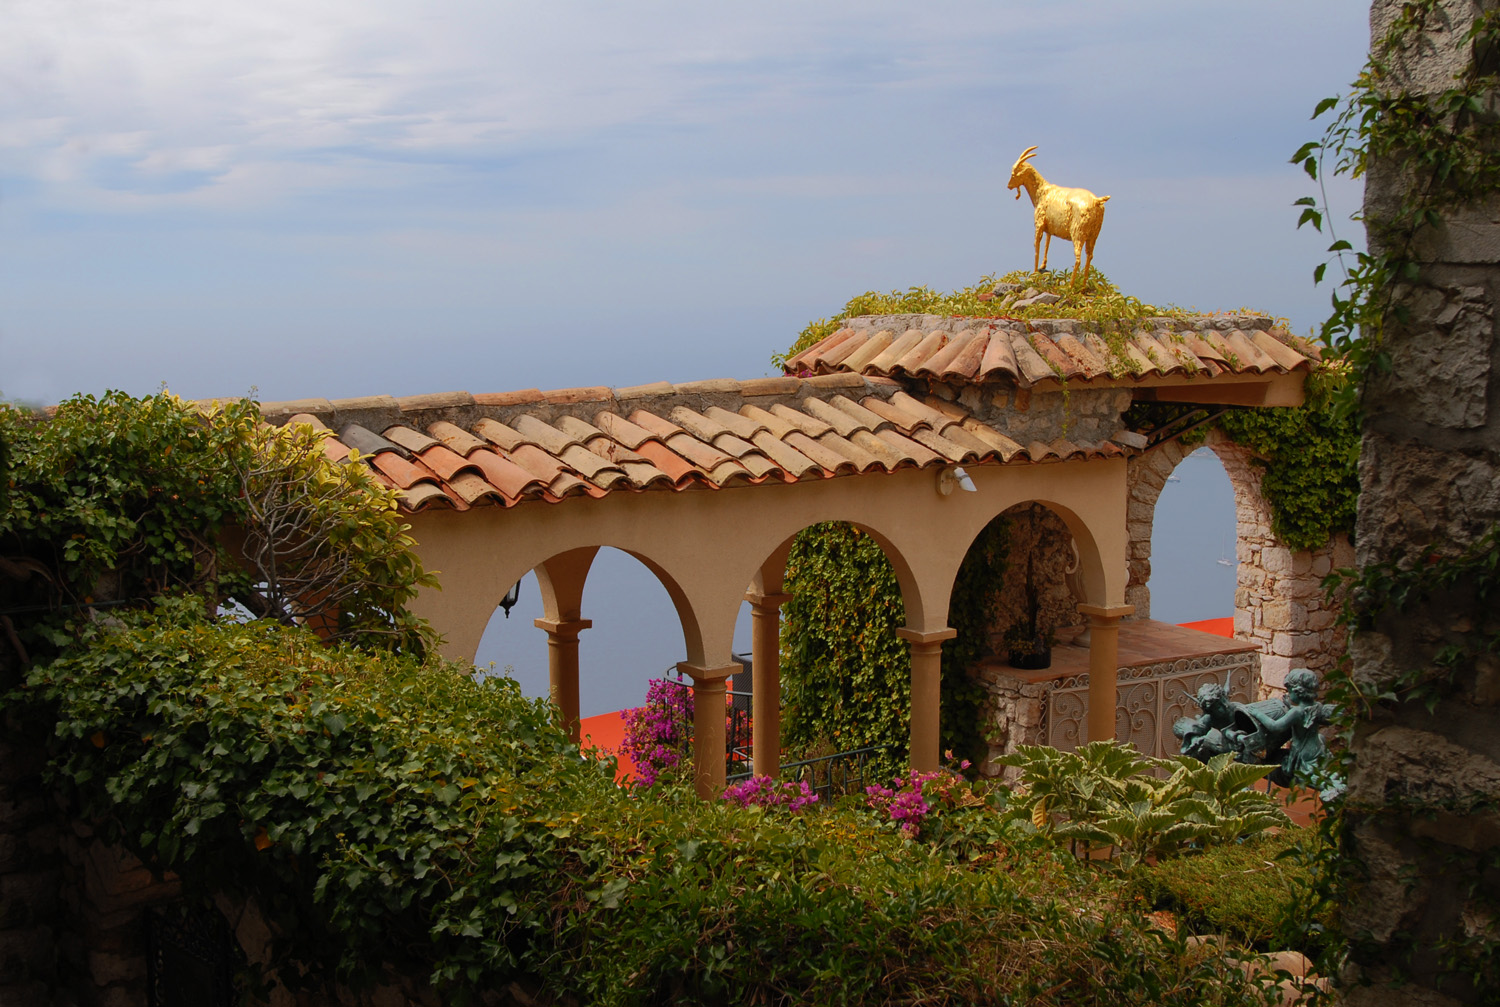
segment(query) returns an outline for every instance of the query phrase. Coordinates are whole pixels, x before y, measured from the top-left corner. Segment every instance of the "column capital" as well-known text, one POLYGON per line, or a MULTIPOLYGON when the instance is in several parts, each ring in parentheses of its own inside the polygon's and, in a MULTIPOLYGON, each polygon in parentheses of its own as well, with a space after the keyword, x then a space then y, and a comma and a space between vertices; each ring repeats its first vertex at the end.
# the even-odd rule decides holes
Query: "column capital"
POLYGON ((1094 605, 1085 603, 1078 606, 1079 612, 1092 618, 1103 619, 1116 619, 1135 613, 1135 605, 1094 605))
POLYGON ((676 667, 679 672, 692 678, 695 685, 702 684, 723 683, 725 679, 743 670, 743 666, 738 662, 732 662, 726 665, 715 667, 702 667, 684 661, 677 663, 676 667))
POLYGON ((592 620, 581 619, 577 620, 551 620, 544 618, 538 618, 533 621, 536 627, 546 630, 549 634, 562 637, 576 637, 580 631, 592 628, 592 620))
POLYGON ((895 629, 896 636, 914 644, 936 644, 957 637, 957 630, 953 628, 946 628, 930 631, 922 631, 904 627, 895 629))
POLYGON ((783 593, 760 593, 748 590, 743 598, 755 607, 769 607, 778 608, 792 599, 792 595, 783 593))

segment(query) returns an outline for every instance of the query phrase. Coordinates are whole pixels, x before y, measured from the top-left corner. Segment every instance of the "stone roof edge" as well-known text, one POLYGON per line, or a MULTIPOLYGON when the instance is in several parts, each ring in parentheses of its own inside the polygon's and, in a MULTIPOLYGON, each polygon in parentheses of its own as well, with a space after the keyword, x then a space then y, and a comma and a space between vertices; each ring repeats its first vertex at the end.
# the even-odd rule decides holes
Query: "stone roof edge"
POLYGON ((736 413, 744 404, 768 408, 775 404, 793 405, 808 398, 827 399, 842 394, 858 400, 874 395, 886 400, 905 387, 896 380, 845 373, 806 377, 771 377, 741 381, 721 379, 673 384, 667 382, 612 389, 605 387, 563 389, 545 392, 534 389, 506 393, 473 395, 463 391, 406 397, 372 396, 349 399, 308 399, 260 403, 262 417, 278 427, 297 414, 311 414, 336 432, 352 422, 378 433, 400 423, 423 431, 433 423, 446 420, 466 430, 483 417, 506 423, 521 413, 529 414, 549 424, 567 415, 592 423, 599 412, 610 411, 626 418, 641 407, 663 418, 680 405, 701 413, 714 405, 736 413))

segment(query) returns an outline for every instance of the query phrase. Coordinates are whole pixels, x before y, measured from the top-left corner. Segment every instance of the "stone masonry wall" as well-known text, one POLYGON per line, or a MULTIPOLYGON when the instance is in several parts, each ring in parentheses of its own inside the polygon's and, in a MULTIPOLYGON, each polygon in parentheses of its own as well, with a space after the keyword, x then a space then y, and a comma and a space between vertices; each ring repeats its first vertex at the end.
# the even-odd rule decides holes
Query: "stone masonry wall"
MULTIPOLYGON (((1304 666, 1325 675, 1333 669, 1344 647, 1343 631, 1334 625, 1337 611, 1326 603, 1321 581, 1332 569, 1352 567, 1355 555, 1347 536, 1339 535, 1322 548, 1313 551, 1288 549, 1272 532, 1270 508, 1260 491, 1261 475, 1250 452, 1214 430, 1201 443, 1215 452, 1229 477, 1236 501, 1237 581, 1234 616, 1236 638, 1258 643, 1261 650, 1261 698, 1281 690, 1287 671, 1304 666)), ((1129 575, 1125 601, 1136 608, 1133 618, 1150 618, 1150 560, 1155 506, 1168 476, 1200 444, 1185 447, 1176 439, 1129 459, 1127 473, 1128 495, 1129 575)))
MULTIPOLYGON (((1399 686, 1406 671, 1428 672, 1442 685, 1430 710, 1426 696, 1379 702, 1356 720, 1346 813, 1345 855, 1359 864, 1359 878, 1343 915, 1344 930, 1353 938, 1345 1000, 1352 1007, 1493 1002, 1499 984, 1492 957, 1500 940, 1500 874, 1500 660, 1482 650, 1481 634, 1497 631, 1497 613, 1460 614, 1474 605, 1473 587, 1460 584, 1428 605, 1377 621, 1350 642, 1355 679, 1375 694, 1399 686), (1453 970, 1450 956, 1491 955, 1476 974, 1453 970), (1446 667, 1435 659, 1445 646, 1469 655, 1446 667)), ((1490 410, 1500 389, 1495 304, 1500 295, 1500 199, 1492 197, 1477 205, 1443 212, 1441 224, 1418 231, 1416 279, 1392 294, 1402 313, 1388 312, 1381 331, 1391 370, 1371 378, 1366 389, 1356 559, 1361 569, 1385 560, 1412 563, 1453 556, 1500 522, 1500 409, 1490 410)), ((1494 53, 1464 39, 1470 24, 1497 4, 1440 0, 1419 38, 1391 58, 1385 87, 1417 97, 1445 90, 1472 60, 1493 73, 1494 53)), ((1377 158, 1367 172, 1364 216, 1372 252, 1391 248, 1384 225, 1420 182, 1377 158)), ((1376 0, 1371 9, 1372 41, 1378 43, 1406 5, 1397 0, 1376 0)), ((1484 116, 1494 117, 1498 97, 1491 91, 1484 116)))

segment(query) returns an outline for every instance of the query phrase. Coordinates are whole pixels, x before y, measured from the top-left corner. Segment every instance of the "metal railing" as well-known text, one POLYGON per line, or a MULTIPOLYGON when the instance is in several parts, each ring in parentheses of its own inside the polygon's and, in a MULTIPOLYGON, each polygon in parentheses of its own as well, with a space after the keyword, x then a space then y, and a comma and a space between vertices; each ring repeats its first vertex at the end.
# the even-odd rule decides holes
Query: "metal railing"
MULTIPOLYGON (((781 766, 780 779, 791 782, 806 782, 824 803, 838 796, 863 793, 866 786, 875 781, 870 774, 870 764, 877 757, 889 751, 888 746, 870 746, 786 763, 781 766)), ((754 773, 746 771, 727 776, 726 783, 737 783, 751 778, 754 773)))

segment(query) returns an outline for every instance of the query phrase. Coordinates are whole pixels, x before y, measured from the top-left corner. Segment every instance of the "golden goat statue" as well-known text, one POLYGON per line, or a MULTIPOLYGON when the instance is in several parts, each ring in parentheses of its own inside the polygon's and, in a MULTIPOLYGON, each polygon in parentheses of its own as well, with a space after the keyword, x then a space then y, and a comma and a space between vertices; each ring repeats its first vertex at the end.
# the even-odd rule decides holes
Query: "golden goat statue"
POLYGON ((1075 255, 1074 278, 1076 283, 1082 251, 1087 251, 1082 280, 1085 285, 1091 266, 1095 244, 1102 226, 1105 204, 1111 196, 1098 197, 1086 189, 1061 187, 1047 182, 1029 161, 1038 147, 1032 146, 1023 152, 1013 167, 1007 188, 1016 190, 1016 200, 1020 198, 1020 190, 1024 188, 1034 205, 1035 221, 1034 271, 1045 270, 1052 236, 1071 240, 1075 255), (1047 239, 1045 252, 1041 246, 1044 233, 1047 239))

